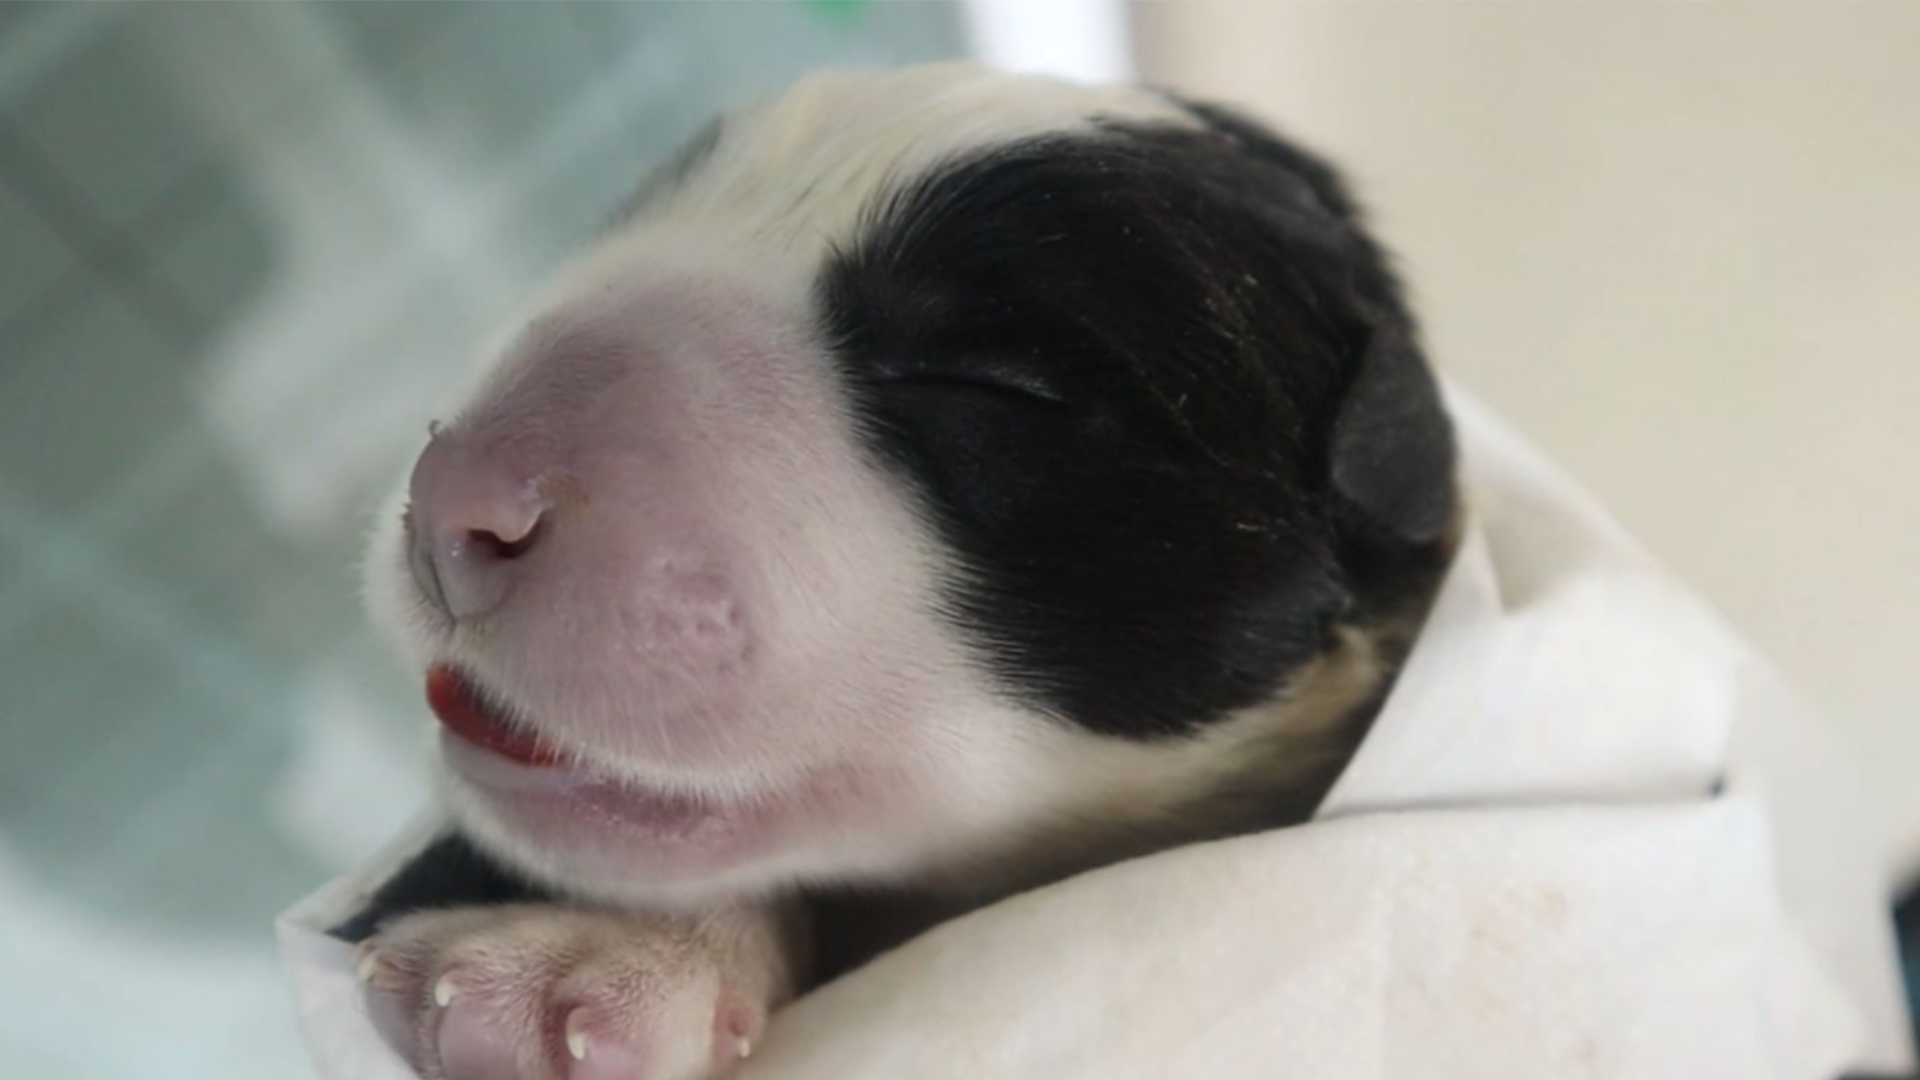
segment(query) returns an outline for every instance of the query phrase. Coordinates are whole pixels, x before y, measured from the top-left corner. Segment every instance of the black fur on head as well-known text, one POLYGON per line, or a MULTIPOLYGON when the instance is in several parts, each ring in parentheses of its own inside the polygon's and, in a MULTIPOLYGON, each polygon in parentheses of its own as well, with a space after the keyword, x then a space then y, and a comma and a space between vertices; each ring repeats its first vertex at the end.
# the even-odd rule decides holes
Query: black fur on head
POLYGON ((1264 129, 1217 108, 1188 105, 1197 126, 1118 123, 1010 143, 950 162, 873 208, 859 239, 838 252, 820 282, 825 328, 875 452, 925 500, 963 571, 946 596, 950 616, 989 657, 1000 677, 1033 704, 1096 732, 1136 738, 1177 735, 1273 697, 1345 627, 1420 611, 1447 558, 1455 510, 1453 434, 1395 278, 1331 168, 1264 129))

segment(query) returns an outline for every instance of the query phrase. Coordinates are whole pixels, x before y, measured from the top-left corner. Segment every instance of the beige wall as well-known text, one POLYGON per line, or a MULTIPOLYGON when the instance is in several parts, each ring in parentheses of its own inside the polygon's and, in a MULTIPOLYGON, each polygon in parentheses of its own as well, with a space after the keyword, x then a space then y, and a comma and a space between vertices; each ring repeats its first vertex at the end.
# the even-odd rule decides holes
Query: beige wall
POLYGON ((1623 5, 1202 3, 1161 1, 1136 4, 1136 36, 1147 78, 1249 106, 1348 167, 1387 241, 1403 256, 1439 364, 1506 414, 1607 501, 1622 519, 1791 673, 1807 693, 1863 744, 1908 869, 1920 866, 1920 255, 1920 5, 1623 5))

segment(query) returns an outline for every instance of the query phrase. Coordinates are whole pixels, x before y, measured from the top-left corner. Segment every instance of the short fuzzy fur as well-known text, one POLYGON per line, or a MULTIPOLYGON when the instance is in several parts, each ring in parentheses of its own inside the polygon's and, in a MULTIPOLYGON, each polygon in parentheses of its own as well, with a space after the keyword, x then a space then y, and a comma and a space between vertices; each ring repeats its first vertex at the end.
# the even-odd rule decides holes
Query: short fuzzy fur
MULTIPOLYGON (((519 726, 584 776, 700 809, 714 821, 668 842, 593 823, 535 832, 471 775, 449 776, 460 832, 402 874, 342 934, 363 938, 398 911, 515 899, 677 913, 811 897, 829 913, 850 893, 951 913, 1088 867, 1183 843, 1303 820, 1334 780, 1388 689, 1451 554, 1456 522, 1451 431, 1393 274, 1330 167, 1234 114, 1136 89, 1092 89, 945 66, 811 79, 776 101, 722 118, 646 184, 606 237, 563 275, 445 423, 372 548, 370 606, 414 662, 458 665, 519 726), (473 564, 457 513, 497 488, 537 502, 542 532, 523 559, 473 564), (414 582, 424 562, 457 586, 469 613, 414 582)), ((865 916, 814 919, 820 961, 793 981, 821 978, 887 940, 865 916)))

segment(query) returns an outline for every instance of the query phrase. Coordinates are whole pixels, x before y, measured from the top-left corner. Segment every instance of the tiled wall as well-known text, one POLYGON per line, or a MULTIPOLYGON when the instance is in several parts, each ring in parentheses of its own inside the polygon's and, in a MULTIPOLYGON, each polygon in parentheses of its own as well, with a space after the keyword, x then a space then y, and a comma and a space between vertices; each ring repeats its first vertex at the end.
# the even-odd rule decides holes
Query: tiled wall
POLYGON ((693 131, 718 103, 755 95, 821 63, 923 59, 955 52, 960 34, 952 4, 770 3, 329 3, 8 5, 0 8, 0 973, 0 1077, 299 1077, 306 1075, 268 934, 275 911, 379 842, 422 803, 420 715, 411 681, 387 666, 360 625, 353 564, 371 505, 421 438, 438 389, 473 356, 527 286, 598 225, 644 167, 693 131))

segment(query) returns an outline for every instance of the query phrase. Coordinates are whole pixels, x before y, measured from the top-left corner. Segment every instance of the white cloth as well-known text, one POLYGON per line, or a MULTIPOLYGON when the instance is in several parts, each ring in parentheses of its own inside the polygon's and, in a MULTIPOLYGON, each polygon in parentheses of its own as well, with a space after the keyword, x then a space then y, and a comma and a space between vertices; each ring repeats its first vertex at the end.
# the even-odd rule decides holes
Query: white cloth
MULTIPOLYGON (((1845 753, 1800 711, 1768 669, 1571 484, 1469 399, 1451 396, 1463 447, 1471 526, 1430 619, 1374 729, 1310 825, 1176 850, 1092 872, 951 922, 781 1011, 744 1074, 758 1080, 1245 1077, 1827 1080, 1848 1071, 1899 1072, 1911 1064, 1879 843, 1845 753)), ((323 932, 418 839, 290 911, 280 926, 311 1048, 326 1080, 399 1080, 408 1074, 365 1024, 346 949, 323 932)))

